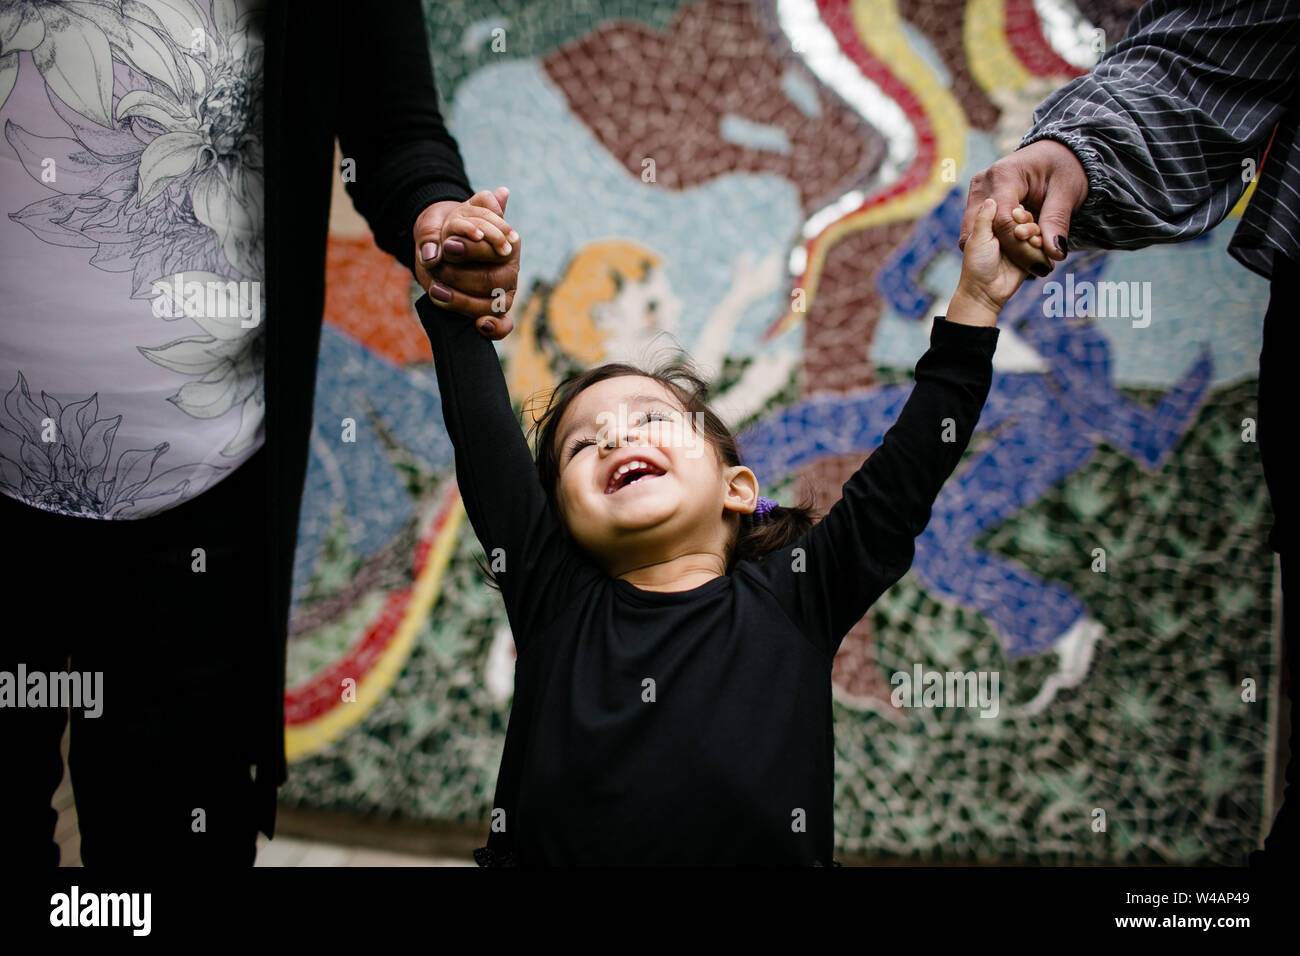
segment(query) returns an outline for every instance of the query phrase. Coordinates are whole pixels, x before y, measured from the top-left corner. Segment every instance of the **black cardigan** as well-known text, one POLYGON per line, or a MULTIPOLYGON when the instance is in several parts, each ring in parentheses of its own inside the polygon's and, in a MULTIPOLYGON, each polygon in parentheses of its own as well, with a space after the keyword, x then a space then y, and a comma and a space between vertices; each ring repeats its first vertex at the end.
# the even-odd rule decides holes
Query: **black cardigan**
POLYGON ((284 743, 284 686, 292 569, 312 418, 314 388, 324 301, 324 274, 336 135, 343 155, 356 161, 356 181, 345 184, 359 213, 368 221, 378 245, 409 268, 413 268, 413 225, 420 212, 434 201, 467 199, 471 193, 459 152, 440 115, 421 6, 417 0, 394 0, 376 8, 344 10, 342 0, 269 0, 266 11, 264 121, 266 245, 265 486, 265 553, 262 571, 271 583, 264 652, 256 655, 254 754, 258 829, 273 837, 276 789, 286 778, 284 743))

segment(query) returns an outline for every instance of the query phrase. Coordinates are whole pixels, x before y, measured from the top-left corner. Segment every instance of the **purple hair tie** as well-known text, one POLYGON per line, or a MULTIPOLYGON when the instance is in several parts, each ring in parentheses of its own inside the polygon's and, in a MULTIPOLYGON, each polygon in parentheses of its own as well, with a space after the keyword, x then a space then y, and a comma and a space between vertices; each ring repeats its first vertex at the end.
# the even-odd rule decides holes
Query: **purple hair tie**
POLYGON ((760 522, 764 521, 769 513, 779 504, 774 500, 765 496, 759 495, 756 507, 753 513, 754 520, 760 522))

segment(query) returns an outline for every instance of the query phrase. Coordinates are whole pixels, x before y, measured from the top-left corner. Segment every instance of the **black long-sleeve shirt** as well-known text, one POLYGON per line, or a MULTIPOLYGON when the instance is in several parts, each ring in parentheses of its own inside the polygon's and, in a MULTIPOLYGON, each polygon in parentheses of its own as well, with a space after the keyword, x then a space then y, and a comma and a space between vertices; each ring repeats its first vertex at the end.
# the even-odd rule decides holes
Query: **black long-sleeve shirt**
POLYGON ((916 366, 914 392, 880 446, 850 480, 827 516, 793 544, 687 591, 650 592, 604 573, 572 540, 547 502, 507 391, 495 349, 466 318, 437 309, 423 296, 416 306, 431 343, 462 497, 473 528, 489 554, 503 548, 506 569, 497 575, 517 649, 515 694, 495 796, 494 825, 480 862, 510 860, 522 864, 831 864, 834 838, 831 665, 843 636, 877 598, 906 572, 935 498, 967 446, 988 392, 997 330, 936 320, 929 349, 916 366))
POLYGON ((1300 4, 1292 0, 1218 0, 1214 2, 1151 0, 1137 11, 1121 41, 1108 50, 1092 71, 1062 86, 1035 109, 1035 126, 1022 137, 1020 147, 1048 137, 1071 147, 1087 173, 1090 191, 1070 226, 1071 247, 1128 249, 1195 238, 1215 227, 1237 203, 1255 174, 1258 186, 1228 247, 1229 253, 1253 271, 1271 278, 1276 254, 1300 262, 1300 4))

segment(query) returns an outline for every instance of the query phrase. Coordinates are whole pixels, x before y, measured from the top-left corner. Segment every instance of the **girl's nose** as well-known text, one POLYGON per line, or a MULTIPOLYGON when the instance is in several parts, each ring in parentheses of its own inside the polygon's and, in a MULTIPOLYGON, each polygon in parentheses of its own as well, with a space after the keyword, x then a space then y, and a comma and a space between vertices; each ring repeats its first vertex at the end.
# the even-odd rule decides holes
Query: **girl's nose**
POLYGON ((621 447, 646 443, 646 431, 644 425, 630 426, 622 435, 616 438, 609 438, 599 446, 602 456, 609 454, 621 447))

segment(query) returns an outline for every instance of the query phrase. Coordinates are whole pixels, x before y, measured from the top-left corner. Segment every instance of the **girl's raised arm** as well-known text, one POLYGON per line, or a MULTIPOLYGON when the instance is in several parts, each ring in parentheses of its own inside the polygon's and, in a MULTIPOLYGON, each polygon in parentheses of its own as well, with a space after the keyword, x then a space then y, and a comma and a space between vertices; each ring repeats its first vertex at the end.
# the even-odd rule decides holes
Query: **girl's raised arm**
POLYGON ((959 461, 971 437, 989 389, 998 329, 950 322, 938 316, 932 330, 930 348, 916 365, 914 391, 876 450, 844 485, 842 496, 823 519, 790 546, 768 554, 756 565, 791 615, 820 649, 833 656, 844 636, 884 591, 905 574, 914 558, 914 540, 927 525, 934 500, 959 461))
POLYGON ((425 294, 416 303, 416 310, 432 346, 445 421, 455 452, 457 482, 468 516, 500 586, 519 656, 526 652, 532 634, 556 616, 576 592, 597 578, 596 569, 570 539, 548 506, 525 436, 513 411, 501 366, 494 346, 477 331, 471 319, 435 306, 425 294))

